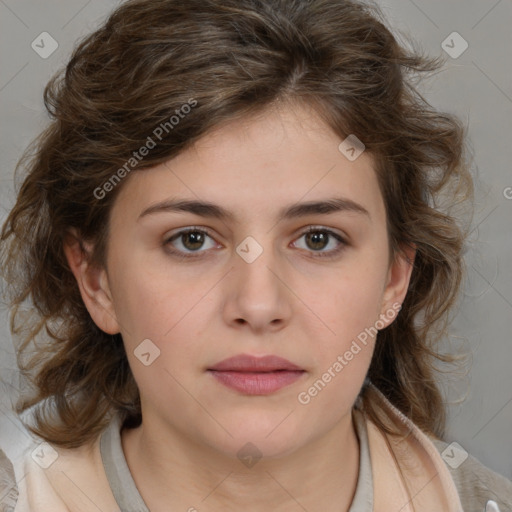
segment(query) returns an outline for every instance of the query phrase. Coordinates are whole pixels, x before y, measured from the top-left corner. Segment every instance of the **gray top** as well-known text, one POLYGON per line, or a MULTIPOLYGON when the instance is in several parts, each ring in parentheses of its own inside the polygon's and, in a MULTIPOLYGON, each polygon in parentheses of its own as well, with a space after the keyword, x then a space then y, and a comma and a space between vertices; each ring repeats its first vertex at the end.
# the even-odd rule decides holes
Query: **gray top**
MULTIPOLYGON (((102 434, 100 442, 100 450, 107 478, 116 501, 122 512, 150 512, 138 490, 129 469, 122 449, 119 418, 117 416, 102 434)), ((359 412, 353 415, 356 433, 359 440, 360 450, 358 481, 353 501, 348 512, 373 512, 373 483, 371 463, 369 452, 366 425, 363 417, 359 412)))

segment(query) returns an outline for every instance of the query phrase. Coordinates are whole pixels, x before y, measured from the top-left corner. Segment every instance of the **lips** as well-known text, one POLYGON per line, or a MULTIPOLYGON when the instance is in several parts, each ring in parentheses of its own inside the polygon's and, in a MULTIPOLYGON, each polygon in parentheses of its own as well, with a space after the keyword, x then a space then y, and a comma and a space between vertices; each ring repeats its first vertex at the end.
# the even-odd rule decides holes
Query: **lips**
POLYGON ((302 371, 302 368, 301 368, 287 360, 278 356, 272 355, 260 357, 256 357, 244 354, 242 354, 224 360, 209 369, 216 371, 256 372, 272 372, 281 370, 292 371, 302 371))
POLYGON ((267 395, 293 383, 299 379, 306 373, 303 369, 283 358, 274 355, 259 357, 242 354, 224 360, 207 370, 218 382, 240 393, 251 395, 267 395))

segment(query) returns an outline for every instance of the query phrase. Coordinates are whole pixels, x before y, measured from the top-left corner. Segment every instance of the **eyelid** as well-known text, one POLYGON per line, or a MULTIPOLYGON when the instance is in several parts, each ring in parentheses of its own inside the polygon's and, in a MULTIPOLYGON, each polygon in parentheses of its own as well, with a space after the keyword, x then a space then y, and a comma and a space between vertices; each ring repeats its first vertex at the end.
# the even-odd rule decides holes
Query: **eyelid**
POLYGON ((213 238, 213 233, 209 228, 202 226, 198 226, 192 225, 181 228, 178 228, 169 234, 165 234, 165 240, 168 241, 179 236, 180 235, 185 234, 191 232, 202 232, 213 238))
POLYGON ((306 230, 299 231, 299 235, 302 235, 311 232, 323 231, 337 236, 341 238, 345 243, 348 243, 348 236, 342 232, 339 232, 339 231, 332 228, 320 225, 309 225, 306 230))
MULTIPOLYGON (((333 237, 339 242, 340 246, 329 251, 316 251, 312 250, 306 251, 312 254, 314 258, 322 257, 327 258, 336 256, 349 244, 347 236, 336 231, 334 229, 319 225, 311 225, 304 229, 298 230, 293 241, 294 242, 310 232, 323 232, 328 234, 328 236, 333 237)), ((209 228, 202 226, 188 226, 180 229, 165 237, 163 244, 165 247, 171 242, 183 235, 192 232, 200 232, 205 234, 217 243, 219 243, 209 228)), ((209 253, 212 249, 183 252, 173 248, 168 251, 185 258, 190 258, 203 257, 209 253)))
POLYGON ((339 245, 338 247, 329 251, 315 251, 311 250, 307 251, 310 255, 310 257, 316 259, 321 258, 330 259, 336 258, 346 247, 350 245, 348 238, 345 234, 341 234, 333 229, 319 225, 311 225, 306 229, 300 231, 294 239, 294 242, 310 232, 322 232, 327 233, 329 237, 333 237, 338 241, 339 245))
POLYGON ((191 258, 204 257, 212 249, 184 252, 174 248, 168 248, 171 242, 178 239, 183 235, 192 232, 199 232, 205 234, 217 244, 219 244, 212 232, 209 228, 202 226, 186 226, 188 227, 180 228, 172 233, 165 236, 162 245, 167 248, 167 251, 174 255, 184 258, 191 258))

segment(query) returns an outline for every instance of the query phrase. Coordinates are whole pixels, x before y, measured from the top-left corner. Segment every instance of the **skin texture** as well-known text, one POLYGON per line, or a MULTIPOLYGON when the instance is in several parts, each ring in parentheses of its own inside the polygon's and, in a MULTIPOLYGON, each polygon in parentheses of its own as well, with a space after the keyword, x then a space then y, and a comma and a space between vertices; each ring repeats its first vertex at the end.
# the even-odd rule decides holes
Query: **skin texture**
POLYGON ((106 268, 93 268, 75 243, 65 249, 86 305, 95 323, 107 333, 122 333, 129 361, 141 395, 143 422, 139 428, 121 432, 124 451, 138 489, 152 511, 175 509, 222 510, 301 510, 299 503, 308 510, 348 510, 357 482, 359 450, 350 412, 370 365, 375 339, 371 339, 306 406, 297 401, 298 394, 309 389, 350 347, 355 337, 381 319, 387 326, 393 315, 383 316, 404 300, 412 268, 401 256, 390 262, 384 204, 370 154, 364 153, 351 163, 337 148, 341 140, 306 106, 291 105, 269 108, 259 115, 225 124, 201 139, 196 145, 165 164, 129 175, 111 211, 106 268), (306 370, 299 381, 267 396, 248 396, 221 385, 206 370, 223 359, 242 353, 258 356, 276 354, 306 370), (342 211, 277 221, 278 210, 291 204, 330 199, 336 196, 352 200, 369 212, 342 211), (212 219, 185 212, 160 211, 140 216, 148 207, 171 198, 209 201, 232 211, 234 219, 212 219), (196 259, 171 254, 169 248, 187 254, 186 236, 167 242, 178 230, 192 226, 210 230, 196 259), (332 236, 318 246, 303 233, 309 226, 338 233, 346 242, 339 254, 332 254, 341 244, 332 236), (250 264, 240 257, 235 248, 249 235, 264 249, 261 255, 250 264), (136 358, 133 351, 146 338, 160 349, 160 356, 147 367, 136 358), (241 463, 236 453, 249 441, 264 455, 252 468, 241 463))

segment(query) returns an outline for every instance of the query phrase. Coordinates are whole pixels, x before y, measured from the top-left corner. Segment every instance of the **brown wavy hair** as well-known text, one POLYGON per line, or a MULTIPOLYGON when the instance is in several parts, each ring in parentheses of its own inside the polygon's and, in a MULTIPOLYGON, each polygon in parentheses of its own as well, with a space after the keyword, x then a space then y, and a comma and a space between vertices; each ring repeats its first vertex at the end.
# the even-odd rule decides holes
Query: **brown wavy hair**
MULTIPOLYGON (((32 390, 20 396, 16 409, 18 414, 34 406, 33 422, 28 428, 48 441, 66 447, 77 447, 96 437, 116 412, 133 426, 141 422, 140 396, 126 357, 121 335, 107 335, 94 324, 85 306, 62 249, 70 228, 77 229, 83 239, 94 243, 93 261, 104 264, 110 211, 123 182, 102 197, 96 192, 146 141, 153 131, 193 98, 196 104, 136 167, 133 173, 169 160, 221 123, 255 113, 280 100, 310 105, 341 138, 354 133, 373 157, 387 212, 391 254, 394 258, 405 244, 417 248, 408 294, 396 321, 380 332, 367 379, 424 431, 442 437, 445 421, 444 402, 436 381, 436 363, 452 359, 437 352, 437 345, 447 327, 449 314, 457 299, 464 268, 462 257, 465 233, 461 220, 438 202, 443 199, 462 205, 474 192, 466 158, 465 129, 454 116, 438 112, 419 94, 416 80, 442 67, 443 59, 429 57, 393 35, 377 7, 354 0, 131 0, 118 7, 99 28, 79 43, 65 68, 48 83, 43 96, 52 122, 27 151, 16 170, 25 172, 15 205, 3 226, 1 255, 11 310, 11 329, 16 340, 18 363, 32 390)), ((364 386, 360 396, 369 415, 381 428, 386 429, 372 398, 372 386, 364 386)))

